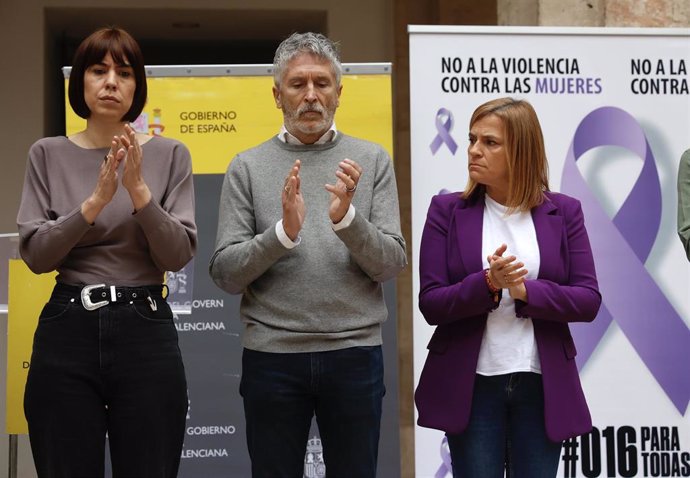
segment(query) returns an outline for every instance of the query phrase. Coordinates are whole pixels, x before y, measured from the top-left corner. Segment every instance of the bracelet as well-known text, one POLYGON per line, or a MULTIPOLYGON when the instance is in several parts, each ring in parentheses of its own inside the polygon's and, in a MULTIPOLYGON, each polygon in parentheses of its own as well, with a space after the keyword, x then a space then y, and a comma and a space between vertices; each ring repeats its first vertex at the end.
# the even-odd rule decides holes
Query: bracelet
POLYGON ((489 271, 489 269, 485 269, 485 280, 490 293, 488 294, 493 298, 494 302, 498 302, 499 300, 499 295, 500 289, 496 287, 495 287, 490 278, 489 271))

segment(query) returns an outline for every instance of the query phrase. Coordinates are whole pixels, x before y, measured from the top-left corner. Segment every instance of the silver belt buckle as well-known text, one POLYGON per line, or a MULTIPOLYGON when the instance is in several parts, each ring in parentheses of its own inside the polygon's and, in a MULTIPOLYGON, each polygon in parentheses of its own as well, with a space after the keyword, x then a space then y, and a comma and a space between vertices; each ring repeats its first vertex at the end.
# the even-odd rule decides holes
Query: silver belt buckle
POLYGON ((101 301, 95 303, 91 301, 90 295, 90 291, 94 289, 101 288, 106 288, 105 284, 97 284, 95 285, 88 285, 83 287, 81 291, 81 300, 83 307, 87 310, 92 311, 100 308, 108 304, 110 302, 107 300, 101 301))

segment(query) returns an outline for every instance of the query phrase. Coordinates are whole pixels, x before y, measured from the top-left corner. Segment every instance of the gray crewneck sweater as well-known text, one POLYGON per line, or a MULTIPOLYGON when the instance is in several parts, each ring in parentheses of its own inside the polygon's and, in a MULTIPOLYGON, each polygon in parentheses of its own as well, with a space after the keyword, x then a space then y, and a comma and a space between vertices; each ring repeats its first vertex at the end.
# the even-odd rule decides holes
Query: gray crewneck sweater
POLYGON ((210 263, 210 272, 215 284, 232 294, 243 293, 240 311, 245 327, 243 344, 246 348, 267 352, 312 352, 381 344, 381 323, 388 317, 380 283, 397 275, 406 265, 405 243, 400 230, 398 198, 392 163, 384 149, 378 145, 339 133, 333 141, 320 145, 293 145, 282 142, 275 137, 235 157, 228 168, 221 193, 216 249, 210 263), (296 159, 301 159, 301 187, 306 207, 306 218, 300 234, 301 243, 291 250, 283 246, 275 231, 276 223, 283 218, 281 196, 285 178, 296 159), (323 185, 335 182, 338 163, 347 157, 355 161, 364 169, 352 202, 357 212, 349 227, 334 231, 328 213, 330 197, 323 185))

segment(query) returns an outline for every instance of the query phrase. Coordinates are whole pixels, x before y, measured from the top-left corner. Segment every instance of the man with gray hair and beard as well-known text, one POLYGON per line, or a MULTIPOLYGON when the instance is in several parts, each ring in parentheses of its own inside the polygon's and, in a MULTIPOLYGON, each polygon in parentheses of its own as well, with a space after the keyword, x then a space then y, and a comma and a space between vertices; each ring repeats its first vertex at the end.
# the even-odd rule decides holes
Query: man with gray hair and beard
POLYGON ((275 54, 273 97, 285 121, 277 136, 235 157, 228 168, 221 194, 216 248, 209 267, 214 282, 225 291, 243 295, 239 312, 244 323, 241 392, 244 402, 248 445, 254 478, 301 477, 311 419, 316 414, 328 478, 375 477, 383 393, 382 323, 388 318, 381 283, 396 276, 406 265, 405 243, 400 228, 397 188, 391 159, 382 146, 346 135, 336 129, 334 118, 342 90, 342 70, 336 45, 319 33, 294 34, 280 44, 275 54))

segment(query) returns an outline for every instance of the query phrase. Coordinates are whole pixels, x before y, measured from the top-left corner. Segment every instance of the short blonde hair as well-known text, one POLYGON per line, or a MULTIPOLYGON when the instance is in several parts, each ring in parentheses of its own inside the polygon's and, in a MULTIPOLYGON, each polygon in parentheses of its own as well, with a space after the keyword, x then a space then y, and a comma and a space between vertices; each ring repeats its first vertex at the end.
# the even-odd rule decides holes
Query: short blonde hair
MULTIPOLYGON (((500 118, 504 128, 509 185, 507 199, 509 210, 529 211, 544 201, 544 192, 549 190, 548 179, 548 164, 546 156, 542 131, 537 115, 531 104, 524 100, 518 100, 511 98, 499 98, 485 103, 476 108, 470 120, 469 129, 478 121, 490 115, 495 115, 500 118)), ((464 192, 465 198, 473 198, 485 192, 485 186, 469 178, 464 192)))

